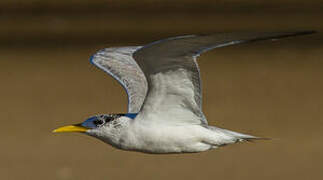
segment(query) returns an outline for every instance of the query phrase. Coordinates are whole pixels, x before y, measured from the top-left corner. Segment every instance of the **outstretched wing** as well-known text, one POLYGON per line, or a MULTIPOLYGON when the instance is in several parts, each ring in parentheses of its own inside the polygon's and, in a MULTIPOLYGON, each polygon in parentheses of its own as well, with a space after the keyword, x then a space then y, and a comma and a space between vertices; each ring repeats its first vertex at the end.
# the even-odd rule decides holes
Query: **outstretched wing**
POLYGON ((140 113, 145 114, 150 117, 145 119, 160 119, 176 122, 180 122, 198 124, 207 124, 201 109, 202 99, 199 70, 196 60, 197 56, 204 52, 212 49, 241 43, 257 41, 269 39, 278 39, 286 37, 314 33, 307 31, 305 32, 277 32, 255 33, 221 33, 210 35, 203 35, 199 36, 195 35, 185 36, 170 38, 151 43, 136 51, 133 56, 144 73, 148 82, 148 93, 140 113))
POLYGON ((132 47, 123 47, 109 48, 103 49, 99 51, 90 58, 91 63, 92 63, 99 68, 106 72, 119 82, 123 87, 127 93, 128 97, 128 113, 138 113, 142 105, 146 95, 147 91, 147 82, 145 77, 143 73, 137 64, 132 57, 133 53, 142 46, 134 46, 132 47))

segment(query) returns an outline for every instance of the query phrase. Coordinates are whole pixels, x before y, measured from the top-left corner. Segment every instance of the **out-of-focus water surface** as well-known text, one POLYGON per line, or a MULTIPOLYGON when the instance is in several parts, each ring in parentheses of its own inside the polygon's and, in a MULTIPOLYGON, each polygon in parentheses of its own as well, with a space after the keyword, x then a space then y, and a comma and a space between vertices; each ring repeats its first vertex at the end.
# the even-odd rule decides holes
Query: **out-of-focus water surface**
POLYGON ((214 50, 201 56, 199 60, 203 82, 203 101, 204 111, 210 124, 250 134, 272 138, 274 140, 252 143, 242 143, 198 154, 169 155, 151 155, 117 150, 93 138, 79 134, 51 134, 52 129, 62 125, 77 123, 94 114, 126 111, 126 95, 116 81, 90 64, 88 58, 97 50, 105 47, 143 44, 166 37, 187 34, 200 34, 230 31, 265 31, 322 30, 323 1, 273 1, 266 3, 253 0, 193 1, 126 1, 122 3, 115 1, 47 1, 31 0, 27 2, 15 0, 3 0, 0 4, 0 80, 1 84, 0 93, 0 143, 0 179, 187 179, 225 179, 272 180, 289 179, 298 180, 323 178, 323 111, 323 37, 321 33, 302 37, 290 38, 279 41, 266 41, 214 50))

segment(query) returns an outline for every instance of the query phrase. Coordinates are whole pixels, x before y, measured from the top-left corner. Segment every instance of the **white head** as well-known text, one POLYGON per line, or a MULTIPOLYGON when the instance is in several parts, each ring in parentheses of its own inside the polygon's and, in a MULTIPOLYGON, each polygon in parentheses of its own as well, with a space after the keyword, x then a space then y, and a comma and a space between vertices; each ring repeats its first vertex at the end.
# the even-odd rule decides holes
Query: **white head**
POLYGON ((105 142, 115 146, 118 146, 118 140, 119 142, 120 135, 127 126, 128 126, 129 122, 135 118, 137 114, 135 113, 130 113, 126 114, 106 114, 96 115, 91 117, 87 119, 83 122, 78 124, 66 126, 61 127, 54 130, 53 132, 77 132, 84 133, 88 135, 92 136, 104 141, 105 142))

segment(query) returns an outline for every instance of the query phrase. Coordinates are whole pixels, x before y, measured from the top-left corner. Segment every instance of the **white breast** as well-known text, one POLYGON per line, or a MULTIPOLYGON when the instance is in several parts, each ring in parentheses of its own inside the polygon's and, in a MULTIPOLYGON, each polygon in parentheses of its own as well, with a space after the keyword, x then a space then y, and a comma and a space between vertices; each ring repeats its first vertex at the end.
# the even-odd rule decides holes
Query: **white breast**
POLYGON ((212 145, 204 143, 203 144, 203 140, 212 138, 212 132, 203 127, 199 125, 189 125, 191 124, 175 126, 166 124, 165 125, 157 124, 153 122, 145 121, 145 124, 133 123, 131 125, 125 136, 123 136, 122 148, 129 150, 133 150, 151 153, 169 153, 192 152, 198 152, 207 150, 212 148, 212 145))

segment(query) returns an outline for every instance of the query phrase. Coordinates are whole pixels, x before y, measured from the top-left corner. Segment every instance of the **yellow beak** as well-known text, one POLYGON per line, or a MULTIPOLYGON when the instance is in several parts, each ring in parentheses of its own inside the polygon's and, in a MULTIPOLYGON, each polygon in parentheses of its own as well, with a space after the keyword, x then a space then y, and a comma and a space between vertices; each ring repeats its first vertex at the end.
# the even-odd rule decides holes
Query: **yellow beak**
POLYGON ((52 131, 52 132, 56 133, 61 132, 85 132, 89 129, 88 128, 78 125, 70 125, 66 126, 60 127, 52 131))

